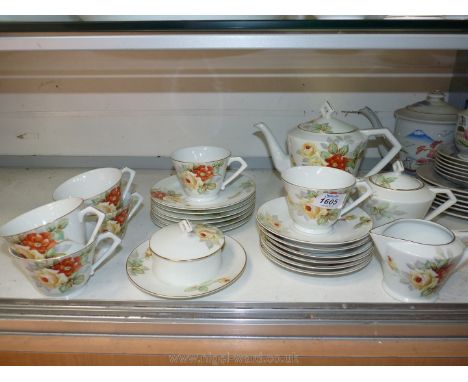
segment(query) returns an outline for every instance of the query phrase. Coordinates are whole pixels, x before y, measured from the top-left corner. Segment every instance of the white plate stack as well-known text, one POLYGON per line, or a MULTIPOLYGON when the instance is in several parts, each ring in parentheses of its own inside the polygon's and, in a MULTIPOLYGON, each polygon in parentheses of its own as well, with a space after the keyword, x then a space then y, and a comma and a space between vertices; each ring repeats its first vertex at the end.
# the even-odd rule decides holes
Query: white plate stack
POLYGON ((242 174, 231 183, 224 191, 220 192, 218 197, 214 200, 202 203, 190 201, 184 193, 179 181, 175 175, 164 179, 153 185, 151 189, 151 208, 150 215, 154 224, 161 227, 178 222, 184 219, 213 225, 224 231, 222 232, 237 228, 249 221, 255 209, 255 184, 253 180, 247 176, 242 174))
POLYGON ((315 276, 337 276, 349 274, 361 270, 369 264, 373 256, 373 245, 369 232, 372 228, 372 220, 363 210, 356 208, 341 218, 338 222, 334 224, 332 232, 324 234, 315 234, 303 233, 295 228, 289 214, 286 199, 282 197, 270 201, 262 205, 257 212, 257 225, 259 230, 261 251, 266 258, 285 269, 303 274, 315 276))
MULTIPOLYGON (((417 170, 417 176, 431 186, 450 189, 458 200, 455 204, 443 212, 448 215, 468 220, 468 160, 459 156, 457 149, 453 146, 444 144, 439 146, 436 152, 434 161, 419 167, 417 170)), ((436 208, 447 201, 447 197, 441 194, 437 194, 433 203, 432 208, 436 208)))

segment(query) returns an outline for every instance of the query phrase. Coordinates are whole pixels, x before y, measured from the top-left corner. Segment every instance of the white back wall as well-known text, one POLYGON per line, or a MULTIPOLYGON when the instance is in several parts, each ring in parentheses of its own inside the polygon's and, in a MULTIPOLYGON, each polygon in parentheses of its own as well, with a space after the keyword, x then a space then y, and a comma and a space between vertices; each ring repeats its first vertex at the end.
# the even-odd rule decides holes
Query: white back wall
MULTIPOLYGON (((455 51, 288 51, 281 50, 229 51, 219 51, 87 52, 0 52, 0 155, 165 156, 176 148, 194 144, 220 145, 231 149, 234 154, 252 157, 268 157, 268 150, 252 124, 263 120, 271 127, 280 142, 285 142, 287 131, 299 123, 314 117, 323 101, 328 100, 339 110, 357 110, 367 105, 376 111, 384 126, 393 129, 394 122, 393 113, 396 109, 424 98, 427 92, 436 89, 448 91, 451 83, 456 55, 455 51)), ((348 115, 348 120, 362 128, 370 128, 368 121, 358 115, 348 115)), ((367 155, 377 155, 371 149, 367 155)))

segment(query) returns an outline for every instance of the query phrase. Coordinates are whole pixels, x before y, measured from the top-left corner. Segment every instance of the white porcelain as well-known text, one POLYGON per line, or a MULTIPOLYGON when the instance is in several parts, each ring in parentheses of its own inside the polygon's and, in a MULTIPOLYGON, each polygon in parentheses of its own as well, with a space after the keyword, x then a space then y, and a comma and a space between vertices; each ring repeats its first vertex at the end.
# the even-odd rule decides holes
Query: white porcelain
POLYGON ((437 300, 439 291, 445 282, 456 269, 464 255, 468 253, 460 238, 468 237, 468 232, 461 232, 455 233, 443 226, 429 221, 417 219, 401 219, 372 229, 370 234, 378 250, 383 271, 383 288, 391 296, 398 300, 406 302, 433 302, 437 300))
POLYGON ((162 281, 170 284, 181 285, 190 285, 204 282, 214 277, 220 269, 222 261, 221 256, 221 250, 224 244, 224 234, 217 228, 213 226, 204 224, 192 224, 187 220, 183 220, 178 223, 169 225, 159 230, 151 236, 149 247, 153 255, 153 265, 152 269, 155 276, 162 281))
POLYGON ((468 160, 468 108, 467 110, 462 111, 458 114, 457 125, 455 135, 455 144, 459 152, 459 156, 464 159, 468 160))
POLYGON ((189 285, 175 285, 171 283, 167 283, 157 278, 151 270, 153 265, 152 260, 153 256, 149 247, 149 241, 145 241, 132 251, 127 260, 126 265, 127 274, 131 282, 138 288, 144 292, 154 296, 169 299, 188 299, 201 297, 218 292, 232 284, 241 276, 246 266, 247 259, 244 248, 235 240, 229 236, 225 236, 225 244, 222 250, 222 256, 223 260, 220 268, 213 278, 200 283, 189 285))
POLYGON ((178 178, 184 192, 192 202, 198 202, 202 203, 216 199, 220 191, 222 191, 248 167, 246 163, 241 157, 231 157, 230 151, 224 148, 209 146, 197 146, 178 149, 171 154, 171 158, 178 178), (236 162, 240 163, 240 167, 232 174, 225 179, 227 169, 231 164, 236 162))
MULTIPOLYGON (((337 118, 337 113, 327 101, 321 108, 321 115, 314 120, 301 124, 289 131, 287 141, 289 156, 285 154, 268 127, 265 123, 261 122, 254 125, 262 131, 267 141, 275 167, 280 173, 293 166, 319 166, 332 167, 344 170, 354 175, 358 173, 361 162, 363 158, 369 136, 385 136, 390 142, 392 147, 384 157, 371 169, 367 175, 372 175, 378 172, 397 155, 401 147, 399 143, 388 129, 382 128, 363 130, 337 118)), ((381 125, 374 113, 369 117, 371 110, 367 108, 367 112, 360 112, 372 122, 373 126, 381 125)))
POLYGON ((445 95, 439 91, 433 91, 427 95, 426 99, 398 110, 394 114, 396 119, 395 130, 395 136, 401 144, 402 150, 400 154, 400 158, 403 162, 405 169, 409 171, 416 171, 418 167, 433 159, 437 147, 442 143, 453 142, 455 129, 459 110, 444 101, 445 95))
POLYGON ((372 256, 368 258, 363 262, 357 265, 349 267, 344 269, 324 271, 320 271, 308 269, 308 268, 290 264, 273 256, 268 250, 261 246, 260 248, 263 255, 269 260, 284 269, 295 272, 301 274, 311 276, 326 276, 330 277, 337 276, 343 276, 351 274, 359 271, 365 268, 372 261, 372 256))
POLYGON ((457 166, 464 168, 468 168, 468 158, 463 157, 455 145, 451 143, 442 144, 438 147, 436 152, 436 156, 444 159, 450 163, 457 166))
POLYGON ((281 174, 286 192, 289 213, 294 222, 296 228, 301 231, 312 234, 322 234, 331 232, 332 227, 339 218, 353 209, 372 194, 372 190, 365 181, 357 181, 353 175, 345 171, 333 168, 316 166, 300 166, 287 169, 281 174), (357 185, 367 190, 361 196, 351 203, 346 205, 350 194, 357 185))
POLYGON ((135 175, 135 171, 126 167, 122 169, 112 168, 100 168, 88 171, 75 176, 67 180, 57 187, 53 193, 53 199, 57 200, 72 197, 78 197, 83 199, 86 206, 93 206, 105 213, 110 213, 121 207, 123 201, 129 194, 135 175), (124 184, 123 177, 128 175, 125 187, 122 192, 124 184))
POLYGON ((210 210, 216 210, 227 207, 236 206, 255 194, 255 183, 251 178, 242 174, 232 182, 223 192, 219 193, 218 198, 201 203, 193 200, 186 196, 176 175, 163 179, 159 181, 151 187, 151 195, 152 201, 174 209, 185 211, 187 210, 208 212, 210 210))
MULTIPOLYGON (((397 219, 406 218, 411 218, 431 220, 446 210, 457 202, 457 199, 450 189, 444 188, 438 188, 427 186, 417 178, 404 174, 404 168, 402 162, 398 161, 393 164, 393 171, 374 175, 366 179, 373 192, 372 196, 363 202, 361 206, 371 217, 375 227, 379 226, 397 219), (441 194, 446 195, 448 199, 445 203, 429 213, 428 212, 436 196, 441 194)), ((358 187, 359 194, 363 193, 368 189, 361 189, 358 187)))
POLYGON ((73 242, 81 246, 90 245, 95 239, 102 225, 105 218, 105 214, 92 207, 87 207, 83 209, 83 200, 79 198, 68 198, 46 204, 25 213, 11 220, 0 227, 0 237, 2 237, 7 241, 10 248, 17 253, 29 258, 42 259, 64 255, 60 251, 58 245, 64 242, 73 242), (98 218, 88 239, 87 237, 84 218, 88 215, 93 215, 98 218))
POLYGON ((64 256, 45 259, 36 259, 26 258, 19 256, 10 250, 9 253, 11 258, 23 272, 31 283, 43 294, 50 297, 63 297, 68 298, 73 296, 82 291, 89 279, 101 264, 112 255, 117 247, 120 243, 121 239, 109 232, 98 235, 93 242, 77 251, 64 256), (105 240, 111 240, 111 246, 101 247, 98 244, 105 240))
POLYGON ((463 196, 468 199, 468 189, 462 187, 449 181, 435 172, 432 163, 430 164, 424 165, 418 168, 417 173, 418 177, 431 184, 437 185, 437 186, 450 189, 454 193, 456 197, 463 196))
POLYGON ((344 246, 348 243, 356 242, 367 237, 372 226, 372 221, 366 212, 357 207, 350 214, 342 215, 334 225, 331 233, 315 234, 312 235, 303 231, 297 230, 293 220, 289 213, 285 196, 268 201, 257 210, 257 221, 260 226, 269 232, 296 243, 312 244, 317 246, 324 245, 331 245, 344 246))
MULTIPOLYGON (((112 212, 105 214, 105 218, 101 227, 100 232, 111 232, 122 239, 125 235, 129 222, 138 210, 143 201, 143 196, 136 192, 134 192, 126 197, 120 208, 112 212)), ((90 230, 94 224, 93 219, 86 219, 86 227, 88 233, 90 230)))

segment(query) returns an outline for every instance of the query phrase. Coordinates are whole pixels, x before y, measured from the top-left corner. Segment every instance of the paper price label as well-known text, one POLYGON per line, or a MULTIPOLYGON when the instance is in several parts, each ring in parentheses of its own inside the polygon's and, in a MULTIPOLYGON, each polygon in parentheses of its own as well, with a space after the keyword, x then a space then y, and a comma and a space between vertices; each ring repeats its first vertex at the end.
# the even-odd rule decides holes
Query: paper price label
POLYGON ((324 193, 322 193, 316 197, 314 202, 313 205, 316 206, 331 209, 341 209, 343 205, 346 195, 346 194, 324 193))

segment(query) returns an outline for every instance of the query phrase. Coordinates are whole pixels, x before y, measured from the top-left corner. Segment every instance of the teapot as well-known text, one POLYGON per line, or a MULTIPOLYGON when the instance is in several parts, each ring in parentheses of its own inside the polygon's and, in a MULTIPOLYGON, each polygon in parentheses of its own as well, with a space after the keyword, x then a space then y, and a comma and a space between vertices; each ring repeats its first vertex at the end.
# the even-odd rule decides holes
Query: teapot
MULTIPOLYGON (((320 108, 321 115, 314 120, 300 124, 288 133, 287 143, 289 152, 289 157, 283 151, 275 138, 265 123, 260 122, 253 125, 262 131, 266 138, 275 168, 280 172, 294 166, 305 166, 309 165, 331 167, 347 171, 356 176, 364 154, 369 136, 384 135, 393 146, 388 152, 369 172, 367 176, 376 174, 396 156, 402 146, 387 128, 377 128, 366 130, 362 130, 346 122, 336 118, 336 112, 328 101, 320 108)), ((359 113, 365 115, 374 127, 381 127, 380 120, 370 108, 360 109, 359 113)))
MULTIPOLYGON (((393 171, 378 174, 370 176, 366 180, 373 192, 373 195, 361 204, 361 208, 365 210, 372 218, 374 227, 402 218, 413 218, 431 220, 447 209, 458 201, 450 189, 430 187, 426 185, 420 180, 404 173, 404 167, 402 161, 396 161, 393 165, 393 171), (437 194, 443 194, 449 197, 447 201, 431 212, 427 214, 437 194)), ((357 190, 360 195, 368 191, 358 186, 357 190)))
POLYGON ((382 286, 386 293, 398 300, 406 302, 434 302, 438 297, 438 292, 448 278, 461 265, 460 260, 468 255, 468 251, 461 239, 468 237, 468 232, 452 231, 445 227, 436 223, 425 220, 415 219, 400 219, 372 229, 370 235, 377 249, 384 275, 382 286))

